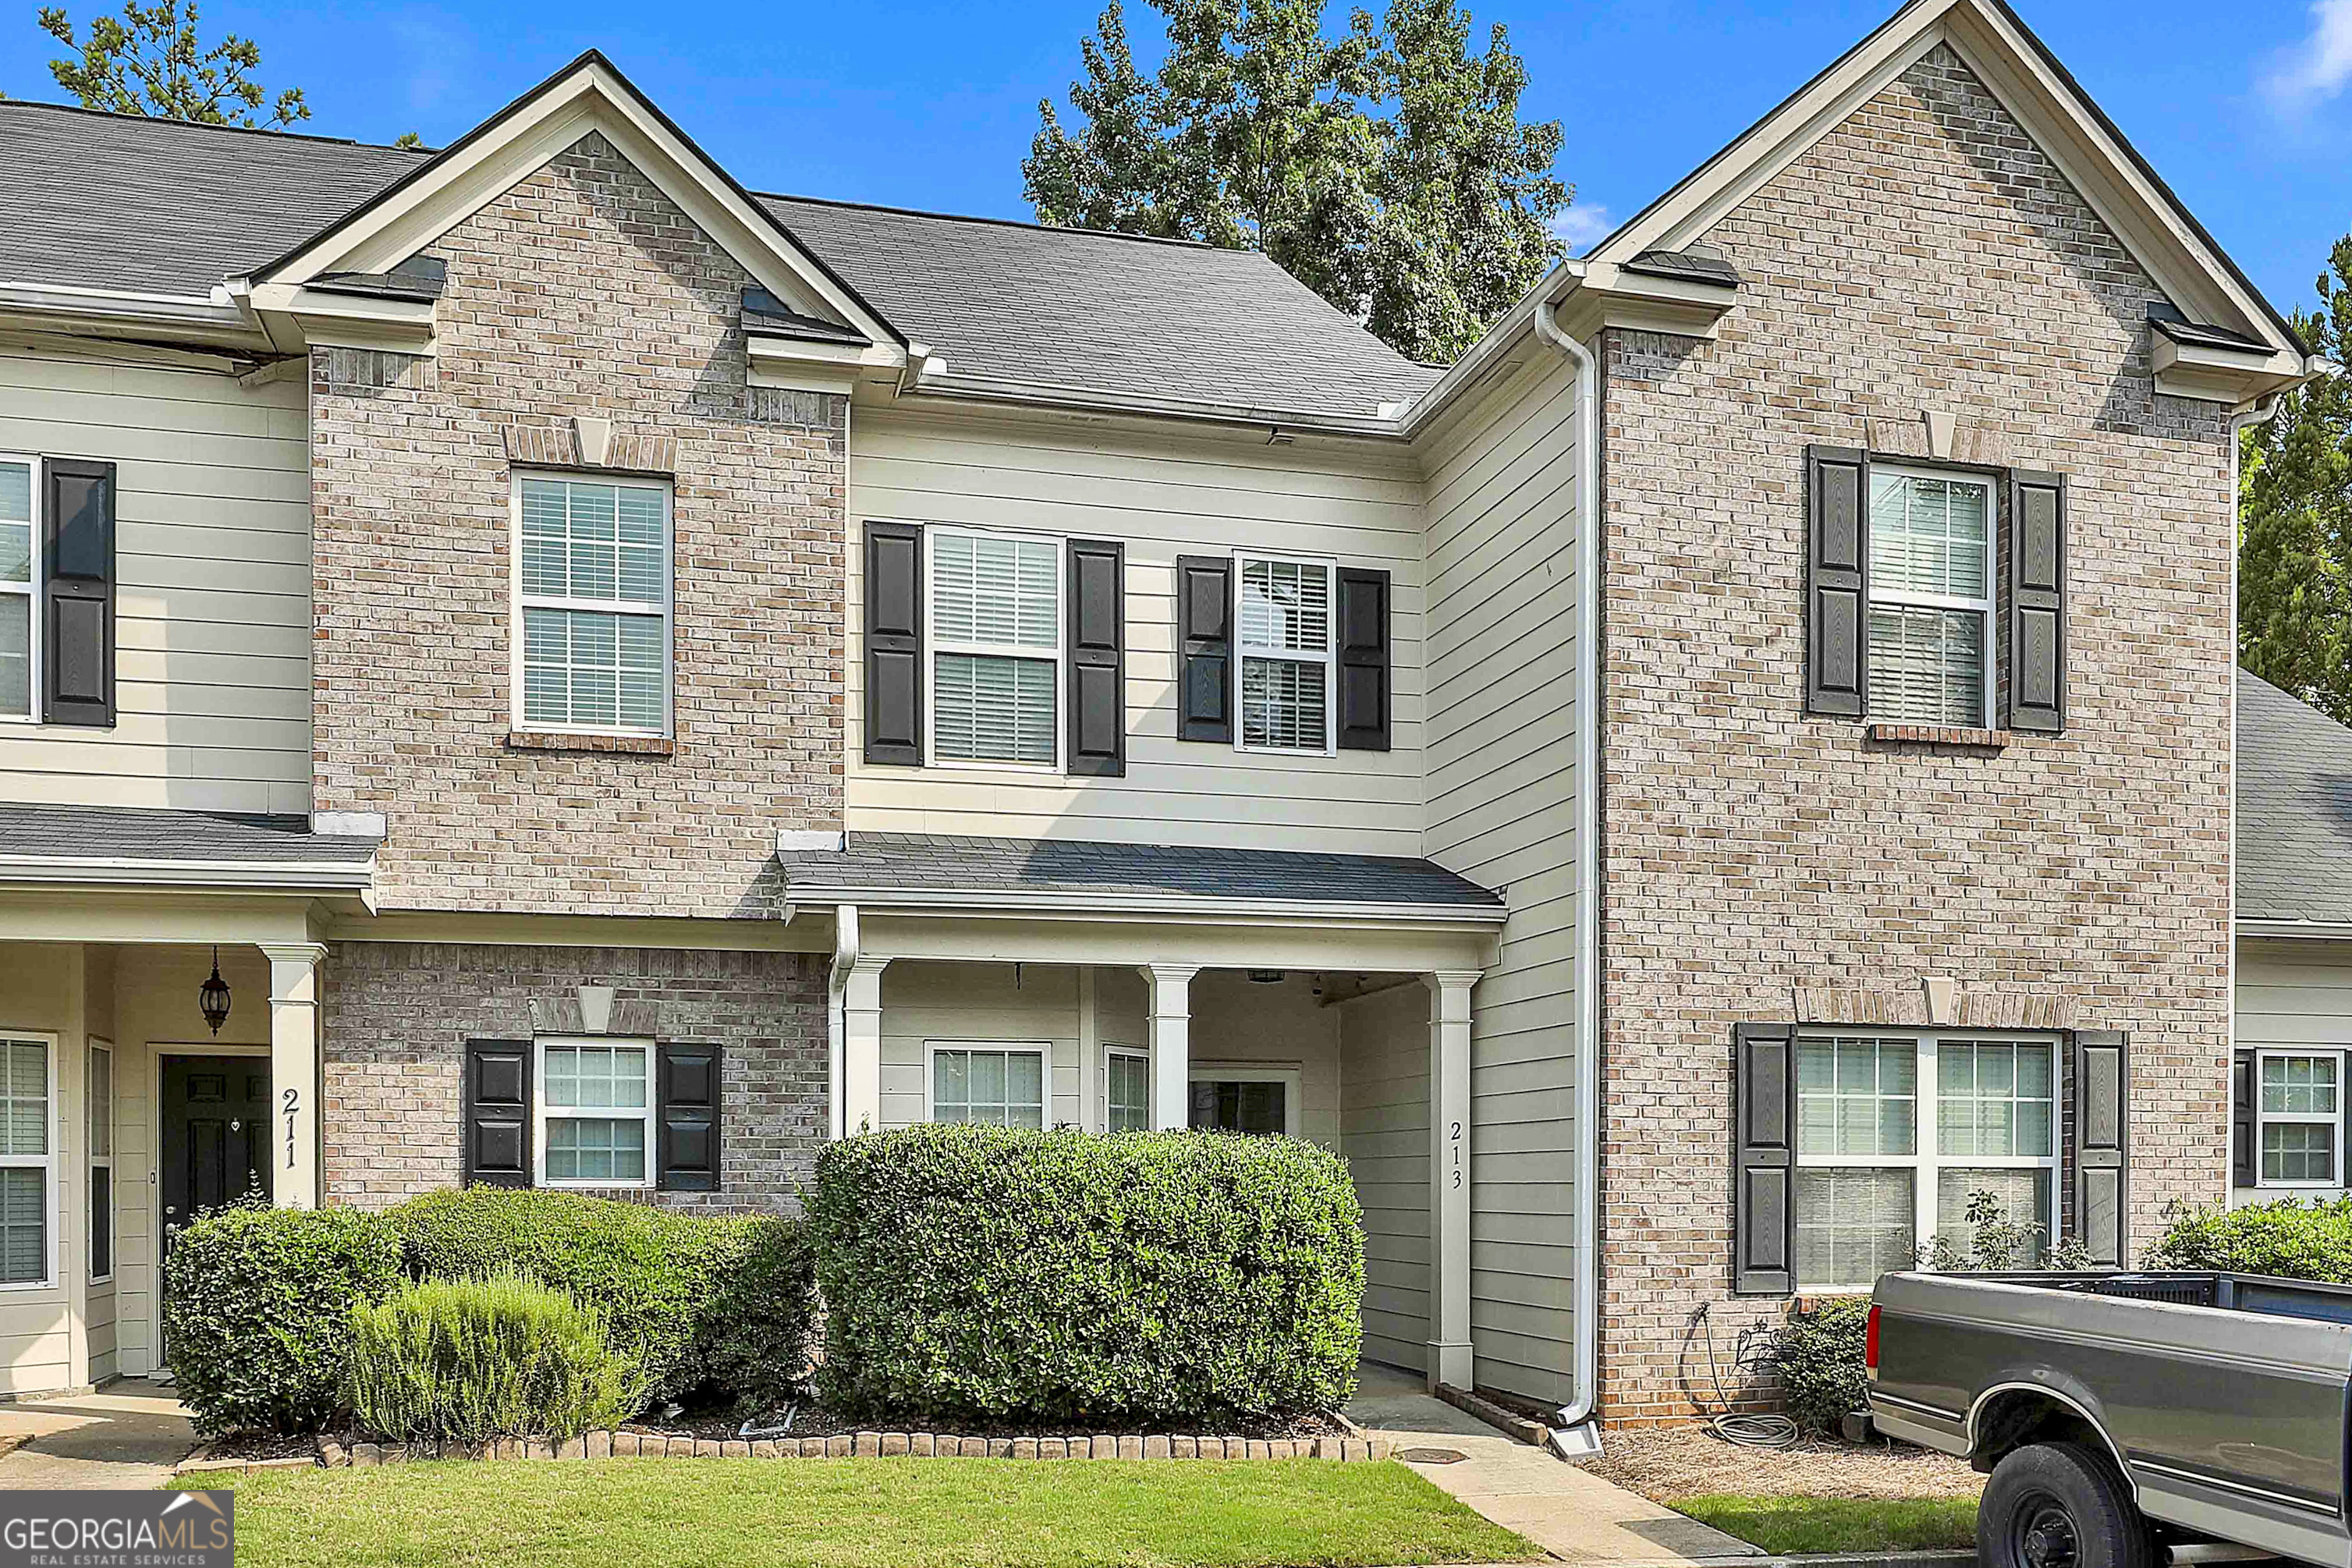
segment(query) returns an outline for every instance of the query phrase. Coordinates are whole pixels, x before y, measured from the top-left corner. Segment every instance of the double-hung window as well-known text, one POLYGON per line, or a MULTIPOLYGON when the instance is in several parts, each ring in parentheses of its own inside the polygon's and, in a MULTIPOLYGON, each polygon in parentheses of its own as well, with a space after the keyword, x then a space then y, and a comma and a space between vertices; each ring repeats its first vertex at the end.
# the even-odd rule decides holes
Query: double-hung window
POLYGON ((1041 1046, 992 1046, 933 1045, 930 1054, 930 1120, 937 1121, 1038 1129, 1046 1125, 1046 1049, 1041 1046))
POLYGON ((1150 1126, 1150 1062, 1147 1055, 1114 1049, 1107 1051, 1105 1063, 1106 1131, 1114 1132, 1149 1130, 1150 1126))
POLYGON ((522 474, 515 479, 520 636, 516 664, 518 726, 523 730, 663 735, 670 722, 671 496, 667 486, 638 481, 589 480, 522 474))
POLYGON ((651 1041, 543 1038, 539 1041, 538 1184, 546 1186, 649 1187, 654 1125, 654 1050, 651 1041))
POLYGON ((1249 750, 1328 754, 1334 751, 1334 607, 1336 568, 1331 562, 1244 554, 1237 556, 1238 605, 1236 623, 1240 681, 1238 746, 1249 750))
POLYGON ((2342 1056, 2334 1052, 2263 1051, 2257 1055, 2256 1110, 2259 1184, 2265 1186, 2305 1186, 2334 1189, 2341 1185, 2342 1056))
POLYGON ((939 761, 1054 768, 1060 765, 1063 557, 1061 542, 1049 538, 939 528, 929 531, 929 627, 932 685, 929 755, 939 761))
POLYGON ((1804 1289, 1866 1288, 1883 1272, 1914 1267, 1923 1245, 1938 1237, 1965 1255, 1973 1237, 1965 1216, 1972 1193, 1989 1192, 2000 1202, 2007 1221, 2054 1232, 2057 1147, 2056 1045, 2052 1040, 1856 1034, 1800 1036, 1797 1045, 1798 1142, 1795 1189, 1798 1284, 1804 1289))
POLYGON ((38 688, 40 567, 40 529, 37 511, 39 491, 36 458, 0 455, 0 720, 33 718, 38 688))
POLYGON ((1975 728, 1986 725, 1990 701, 1994 500, 1990 479, 1873 466, 1869 471, 1868 658, 1871 718, 1885 721, 1975 728))
POLYGON ((23 1287, 47 1284, 51 1279, 50 1196, 53 1159, 49 1118, 52 1093, 50 1045, 41 1039, 0 1038, 0 1286, 23 1287))
POLYGON ((108 1047, 93 1044, 88 1048, 86 1098, 89 1163, 89 1274, 92 1283, 110 1279, 114 1271, 114 1239, 112 1135, 112 1050, 108 1047))

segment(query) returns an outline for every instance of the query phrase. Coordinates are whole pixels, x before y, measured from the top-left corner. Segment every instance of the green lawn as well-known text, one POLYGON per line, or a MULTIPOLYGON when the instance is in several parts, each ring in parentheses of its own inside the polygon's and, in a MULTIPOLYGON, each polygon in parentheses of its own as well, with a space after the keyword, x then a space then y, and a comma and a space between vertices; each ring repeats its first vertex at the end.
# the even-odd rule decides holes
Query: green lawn
POLYGON ((1896 1500, 1766 1496, 1716 1495, 1669 1500, 1667 1506, 1773 1553, 1916 1550, 1973 1547, 1978 1503, 1974 1498, 1917 1499, 1896 1500))
POLYGON ((852 1460, 417 1463, 373 1468, 268 1472, 235 1478, 237 1563, 262 1568, 366 1568, 371 1565, 610 1568, 614 1562, 658 1563, 665 1568, 1358 1568, 1361 1565, 1528 1560, 1541 1555, 1527 1540, 1485 1521, 1399 1464, 1315 1461, 1077 1462, 869 1458, 852 1460))

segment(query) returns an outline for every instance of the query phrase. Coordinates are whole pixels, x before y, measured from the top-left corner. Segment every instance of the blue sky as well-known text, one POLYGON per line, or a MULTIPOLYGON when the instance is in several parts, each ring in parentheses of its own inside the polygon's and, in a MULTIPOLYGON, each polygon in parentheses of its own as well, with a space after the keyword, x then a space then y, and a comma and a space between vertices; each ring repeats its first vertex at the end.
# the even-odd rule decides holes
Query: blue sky
MULTIPOLYGON (((755 188, 1024 218, 1019 163, 1035 129, 1037 99, 1063 96, 1100 0, 1034 0, 1024 5, 710 1, 676 8, 583 0, 561 7, 522 3, 307 5, 286 0, 218 0, 204 8, 206 30, 236 29, 263 45, 266 83, 305 87, 317 132, 384 141, 413 128, 436 145, 452 138, 587 46, 600 46, 746 184, 755 188)), ((2305 306, 2329 245, 2352 224, 2352 0, 2017 0, 2020 10, 2281 308, 2305 306)), ((1562 173, 1580 191, 1567 232, 1588 238, 1637 209, 1882 20, 1895 0, 1475 0, 1477 23, 1506 22, 1532 74, 1528 113, 1564 121, 1562 173)), ((20 23, 0 32, 0 90, 27 98, 58 97, 43 64, 56 49, 19 0, 20 23)), ((1140 53, 1157 18, 1130 0, 1140 53)), ((76 21, 87 19, 89 0, 68 0, 76 21)))

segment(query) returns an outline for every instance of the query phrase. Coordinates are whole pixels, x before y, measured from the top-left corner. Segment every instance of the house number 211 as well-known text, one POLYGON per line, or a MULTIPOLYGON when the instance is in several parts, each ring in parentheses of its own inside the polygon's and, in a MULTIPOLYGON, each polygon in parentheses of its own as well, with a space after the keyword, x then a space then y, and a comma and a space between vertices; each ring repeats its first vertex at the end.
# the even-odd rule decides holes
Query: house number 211
POLYGON ((1449 1142, 1451 1173, 1451 1185, 1454 1190, 1461 1190, 1465 1177, 1462 1167, 1464 1124, 1458 1121, 1449 1122, 1449 1142))
POLYGON ((286 1121, 286 1168, 292 1171, 296 1163, 296 1124, 299 1106, 299 1090, 290 1087, 284 1089, 282 1108, 286 1121))

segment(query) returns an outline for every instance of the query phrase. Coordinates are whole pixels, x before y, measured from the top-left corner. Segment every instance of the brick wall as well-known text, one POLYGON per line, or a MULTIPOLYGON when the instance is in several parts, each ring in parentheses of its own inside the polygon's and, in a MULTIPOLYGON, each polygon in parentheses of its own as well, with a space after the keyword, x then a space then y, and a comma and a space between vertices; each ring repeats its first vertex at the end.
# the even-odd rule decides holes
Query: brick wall
POLYGON ((536 1033, 581 1032, 580 985, 614 988, 610 1031, 683 1043, 714 1042, 721 1047, 721 1185, 716 1194, 654 1194, 650 1201, 688 1207, 789 1207, 810 1177, 825 1132, 827 1048, 824 956, 812 954, 355 942, 335 946, 326 963, 322 1010, 325 1200, 376 1208, 459 1182, 463 1047, 467 1038, 530 1038, 536 1033))
POLYGON ((1696 1311, 1707 1303, 1735 1397, 1753 1377, 1727 1362, 1786 1306, 1730 1298, 1732 1031, 1738 1020, 1923 1021, 1922 976, 1955 978, 1964 1022, 2126 1028, 2134 1039, 2132 1236, 2144 1245, 2168 1200, 2221 1198, 2226 1172, 2231 471, 2223 410, 2152 395, 2144 310, 2161 293, 1979 82, 1940 47, 1740 207, 1710 235, 1748 279, 1715 342, 1612 331, 1606 346, 1603 1415, 1623 1422, 1683 1417, 1714 1398, 1696 1311), (1864 724, 1804 716, 1803 447, 1811 441, 1924 455, 1923 409, 1956 415, 1962 455, 2072 476, 2070 702, 2063 737, 2017 736, 2001 750, 1869 740, 1864 724))
POLYGON ((384 812, 390 822, 376 889, 383 908, 769 915, 780 898, 771 855, 777 828, 839 829, 842 820, 845 399, 748 389, 739 316, 745 273, 599 135, 590 135, 432 246, 449 267, 433 359, 320 349, 311 360, 311 469, 315 544, 314 743, 316 809, 384 812), (583 413, 613 421, 615 451, 675 452, 674 748, 555 751, 511 742, 509 450, 570 449, 569 420, 583 413))

